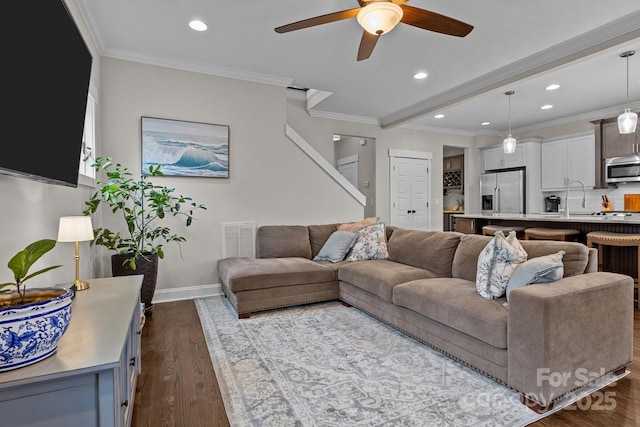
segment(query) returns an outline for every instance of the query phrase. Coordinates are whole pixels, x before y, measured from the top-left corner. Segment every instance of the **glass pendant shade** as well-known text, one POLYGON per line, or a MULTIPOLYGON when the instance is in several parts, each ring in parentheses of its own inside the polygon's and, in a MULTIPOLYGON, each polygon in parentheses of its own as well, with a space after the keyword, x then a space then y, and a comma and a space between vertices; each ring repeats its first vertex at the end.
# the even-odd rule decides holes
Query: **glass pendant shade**
POLYGON ((357 15, 357 21, 368 33, 375 35, 380 35, 389 32, 399 23, 403 15, 403 11, 401 7, 394 3, 388 2, 376 2, 368 5, 361 9, 357 15))
POLYGON ((633 134, 636 130, 638 117, 636 113, 631 112, 629 108, 626 108, 623 114, 618 117, 618 126, 620 134, 633 134))
POLYGON ((516 149, 516 139, 511 136, 511 134, 509 134, 507 138, 503 140, 503 149, 505 154, 511 154, 515 153, 516 149))
POLYGON ((629 57, 635 54, 635 51, 632 50, 624 52, 619 56, 626 59, 626 93, 627 107, 624 111, 618 118, 618 126, 620 134, 630 134, 636 132, 637 120, 638 117, 636 113, 630 111, 629 104, 629 57))
POLYGON ((509 97, 509 129, 508 136, 503 141, 503 150, 505 154, 511 154, 515 153, 516 149, 516 139, 512 137, 511 132, 511 96, 516 92, 512 91, 508 91, 504 93, 509 97))

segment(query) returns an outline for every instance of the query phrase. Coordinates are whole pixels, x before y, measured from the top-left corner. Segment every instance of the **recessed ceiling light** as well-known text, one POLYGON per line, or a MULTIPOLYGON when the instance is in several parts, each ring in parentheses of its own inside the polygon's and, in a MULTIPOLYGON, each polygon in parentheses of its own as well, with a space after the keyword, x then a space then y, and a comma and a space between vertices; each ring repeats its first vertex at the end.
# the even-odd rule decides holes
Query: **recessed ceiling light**
POLYGON ((427 77, 427 73, 425 72, 418 72, 412 77, 415 79, 425 79, 427 77))
POLYGON ((333 134, 333 140, 334 142, 339 141, 341 140, 341 136, 337 134, 333 134))
POLYGON ((484 122, 483 122, 479 125, 483 126, 487 126, 490 125, 490 122, 486 121, 484 122))
POLYGON ((189 22, 189 27, 197 31, 203 31, 207 30, 207 25, 203 22, 199 20, 193 20, 189 22))
POLYGON ((558 89, 561 86, 558 84, 551 84, 545 88, 546 90, 550 91, 558 89))
POLYGON ((443 114, 436 114, 434 117, 434 118, 439 119, 443 118, 446 116, 443 114))
POLYGON ((547 105, 544 105, 540 108, 543 110, 545 110, 553 108, 553 105, 549 104, 545 104, 547 105))

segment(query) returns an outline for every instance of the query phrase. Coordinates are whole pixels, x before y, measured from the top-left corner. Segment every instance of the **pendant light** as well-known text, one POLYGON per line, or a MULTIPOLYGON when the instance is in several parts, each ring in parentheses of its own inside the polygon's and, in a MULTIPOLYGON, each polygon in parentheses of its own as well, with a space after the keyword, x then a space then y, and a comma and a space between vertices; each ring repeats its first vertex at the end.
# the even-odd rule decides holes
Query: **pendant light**
POLYGON ((512 137, 511 132, 511 96, 515 93, 513 90, 505 92, 505 95, 509 96, 509 129, 507 138, 503 142, 503 149, 505 154, 511 154, 515 153, 516 149, 516 139, 512 137))
POLYGON ((629 61, 629 57, 635 54, 635 51, 631 50, 622 53, 619 57, 626 58, 627 68, 627 73, 626 92, 627 100, 626 107, 623 114, 618 117, 618 126, 620 134, 630 134, 636 132, 637 121, 638 117, 636 113, 631 112, 629 106, 629 67, 628 65, 629 61))

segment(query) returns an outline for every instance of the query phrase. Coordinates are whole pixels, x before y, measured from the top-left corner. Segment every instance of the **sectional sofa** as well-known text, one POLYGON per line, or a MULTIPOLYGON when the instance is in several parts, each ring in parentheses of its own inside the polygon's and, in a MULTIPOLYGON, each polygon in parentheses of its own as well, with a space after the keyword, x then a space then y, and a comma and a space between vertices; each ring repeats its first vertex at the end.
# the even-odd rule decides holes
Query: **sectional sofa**
POLYGON ((271 225, 259 227, 257 234, 256 258, 233 257, 219 260, 217 265, 222 289, 241 318, 261 310, 338 299, 346 305, 355 307, 488 376, 520 393, 522 402, 539 412, 547 411, 560 399, 609 373, 623 373, 633 358, 633 279, 626 275, 597 271, 597 252, 580 243, 551 241, 520 241, 530 260, 563 251, 563 278, 549 283, 533 284, 512 290, 507 305, 504 297, 490 300, 479 296, 476 286, 478 256, 493 237, 438 231, 420 231, 387 226, 384 235, 388 259, 331 262, 313 260, 340 224, 317 225, 271 225))

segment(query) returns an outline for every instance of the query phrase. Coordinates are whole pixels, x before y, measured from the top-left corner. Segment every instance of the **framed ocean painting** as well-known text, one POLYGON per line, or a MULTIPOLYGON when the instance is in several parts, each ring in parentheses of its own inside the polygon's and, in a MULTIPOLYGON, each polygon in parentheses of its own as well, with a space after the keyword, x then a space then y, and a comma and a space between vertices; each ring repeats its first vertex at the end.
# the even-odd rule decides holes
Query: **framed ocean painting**
POLYGON ((165 176, 229 178, 229 126, 176 120, 147 117, 142 116, 141 121, 142 163, 142 173, 147 173, 150 165, 160 165, 165 176))

